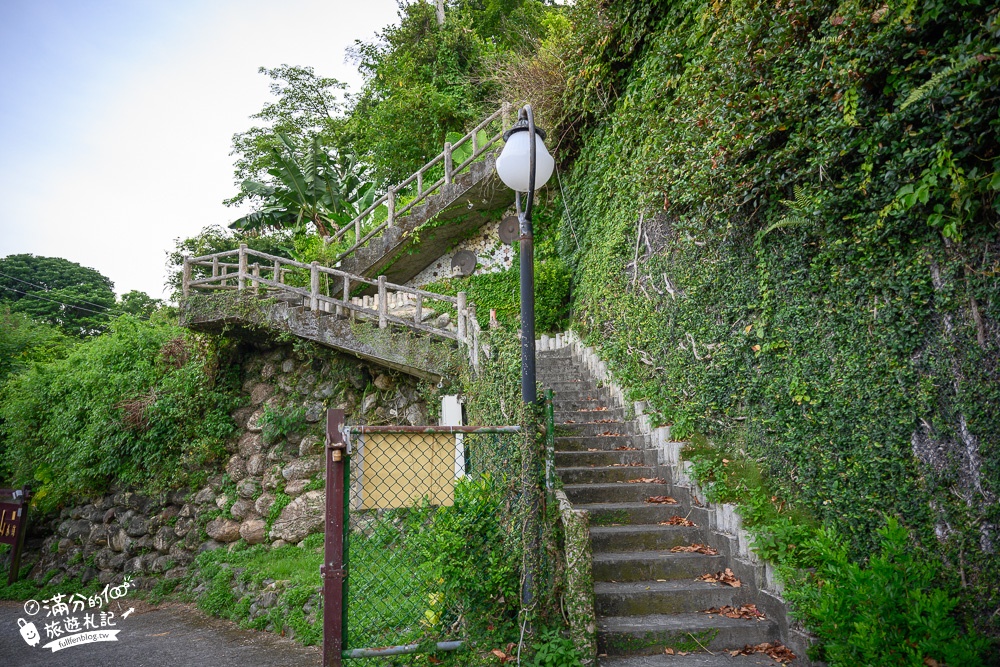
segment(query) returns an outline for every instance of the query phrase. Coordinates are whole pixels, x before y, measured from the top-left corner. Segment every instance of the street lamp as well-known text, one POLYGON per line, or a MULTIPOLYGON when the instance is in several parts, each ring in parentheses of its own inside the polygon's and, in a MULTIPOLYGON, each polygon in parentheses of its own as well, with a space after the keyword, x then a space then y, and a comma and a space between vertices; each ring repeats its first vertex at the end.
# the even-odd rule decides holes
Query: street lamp
POLYGON ((519 111, 517 123, 503 134, 505 145, 496 162, 497 172, 502 181, 516 193, 516 202, 520 231, 520 285, 521 307, 522 393, 522 400, 527 405, 535 404, 537 400, 535 362, 535 328, 532 212, 534 192, 548 181, 554 171, 554 160, 544 145, 545 131, 535 126, 531 105, 526 105, 519 111), (522 192, 526 195, 523 209, 521 199, 522 192))
MULTIPOLYGON (((528 104, 519 111, 517 123, 503 134, 505 145, 496 162, 497 173, 503 182, 514 191, 520 231, 520 287, 521 309, 522 398, 528 414, 534 411, 537 401, 535 361, 535 327, 532 211, 534 191, 544 185, 551 176, 555 162, 544 145, 545 131, 535 127, 532 109, 528 104), (521 193, 527 195, 522 209, 521 193)), ((529 445, 522 460, 522 481, 524 497, 530 499, 530 507, 523 530, 528 539, 528 544, 523 553, 522 606, 527 609, 532 606, 534 599, 534 574, 538 568, 538 523, 539 505, 538 490, 534 482, 538 461, 530 434, 525 434, 529 445)))

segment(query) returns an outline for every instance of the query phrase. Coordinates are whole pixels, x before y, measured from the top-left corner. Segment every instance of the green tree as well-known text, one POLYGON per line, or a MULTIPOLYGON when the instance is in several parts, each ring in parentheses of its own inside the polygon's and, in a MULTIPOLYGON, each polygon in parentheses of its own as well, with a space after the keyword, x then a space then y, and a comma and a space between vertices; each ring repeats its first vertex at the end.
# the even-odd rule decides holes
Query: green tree
POLYGON ((541 18, 547 8, 536 0, 489 0, 485 2, 460 1, 448 4, 444 23, 439 25, 434 6, 425 2, 414 2, 401 6, 401 24, 387 27, 371 42, 357 42, 351 53, 365 79, 365 85, 354 101, 346 129, 351 145, 372 167, 377 180, 400 181, 440 152, 448 131, 464 131, 497 103, 500 95, 490 82, 490 63, 505 53, 529 47, 542 33, 541 18))
POLYGON ((229 228, 249 231, 254 230, 287 228, 300 229, 310 222, 321 236, 329 236, 336 226, 350 221, 359 212, 358 203, 365 207, 372 200, 373 186, 359 177, 360 167, 353 157, 345 154, 333 155, 322 145, 319 138, 314 138, 304 150, 299 150, 290 136, 280 133, 280 147, 272 149, 272 166, 267 170, 271 178, 269 182, 247 180, 240 186, 244 196, 256 198, 260 203, 255 210, 232 223, 229 228))
MULTIPOLYGON (((318 76, 311 67, 290 66, 286 64, 273 69, 262 67, 257 71, 271 78, 270 90, 277 100, 265 104, 261 111, 251 116, 251 119, 263 121, 263 125, 256 125, 245 131, 234 134, 232 155, 236 156, 234 174, 236 185, 246 182, 266 180, 268 170, 275 166, 274 151, 283 149, 282 135, 286 135, 298 146, 307 146, 318 140, 323 146, 338 146, 343 123, 342 106, 337 96, 346 86, 335 79, 318 76)), ((237 204, 255 193, 242 189, 237 195, 225 202, 229 205, 237 204)))
POLYGON ((116 304, 112 281, 95 270, 65 259, 21 254, 0 258, 0 302, 5 302, 12 311, 24 313, 35 319, 59 326, 66 333, 78 336, 89 336, 100 332, 107 326, 108 310, 116 304))
POLYGON ((131 290, 121 296, 114 309, 117 314, 128 314, 143 318, 148 318, 165 304, 161 300, 150 297, 147 293, 137 290, 131 290))

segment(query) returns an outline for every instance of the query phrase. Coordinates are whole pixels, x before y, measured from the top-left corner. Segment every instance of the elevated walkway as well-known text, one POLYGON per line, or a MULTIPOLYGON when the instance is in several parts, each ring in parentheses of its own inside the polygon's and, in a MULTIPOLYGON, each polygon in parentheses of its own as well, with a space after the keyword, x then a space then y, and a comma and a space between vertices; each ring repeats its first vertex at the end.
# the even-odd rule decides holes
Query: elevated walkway
POLYGON ((464 363, 478 366, 479 354, 490 350, 479 343, 480 329, 475 316, 475 305, 467 303, 464 293, 452 297, 391 283, 383 275, 374 280, 337 269, 310 264, 251 250, 244 244, 237 250, 184 259, 180 318, 182 326, 201 331, 232 331, 251 337, 261 330, 291 334, 390 368, 435 381, 454 376, 464 363), (365 287, 375 291, 372 297, 351 296, 365 287))
POLYGON ((455 143, 446 143, 443 151, 403 182, 393 186, 354 220, 326 238, 327 243, 347 237, 358 240, 337 259, 337 266, 344 271, 371 278, 381 274, 395 283, 406 283, 462 239, 467 237, 493 218, 496 211, 513 205, 514 193, 500 182, 495 169, 495 159, 505 130, 509 128, 512 115, 509 105, 504 105, 455 143), (366 233, 362 232, 376 214, 387 217, 366 233), (430 174, 444 174, 432 181, 430 174))

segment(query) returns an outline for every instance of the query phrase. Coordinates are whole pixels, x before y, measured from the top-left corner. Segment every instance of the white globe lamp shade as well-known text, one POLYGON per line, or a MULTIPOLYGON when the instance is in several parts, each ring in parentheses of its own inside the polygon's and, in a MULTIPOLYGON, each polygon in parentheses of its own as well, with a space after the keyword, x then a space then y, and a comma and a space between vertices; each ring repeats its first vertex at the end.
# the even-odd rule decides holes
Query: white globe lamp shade
MULTIPOLYGON (((508 187, 517 192, 527 192, 529 188, 530 150, 530 132, 525 129, 513 132, 508 138, 500 155, 496 161, 496 169, 500 178, 508 187)), ((536 160, 535 189, 541 188, 550 178, 554 169, 554 160, 547 150, 541 137, 535 133, 536 160)))

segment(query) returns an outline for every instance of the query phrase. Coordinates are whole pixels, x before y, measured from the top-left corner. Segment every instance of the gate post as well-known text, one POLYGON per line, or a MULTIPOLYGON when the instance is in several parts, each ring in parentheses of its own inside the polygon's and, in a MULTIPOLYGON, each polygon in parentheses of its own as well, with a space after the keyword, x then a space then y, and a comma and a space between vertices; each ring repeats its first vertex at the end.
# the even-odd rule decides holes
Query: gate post
POLYGON ((346 470, 348 465, 347 448, 343 438, 344 411, 329 409, 327 415, 325 456, 326 460, 326 505, 324 551, 324 563, 321 569, 323 583, 323 667, 341 667, 344 642, 346 577, 344 555, 346 470))

